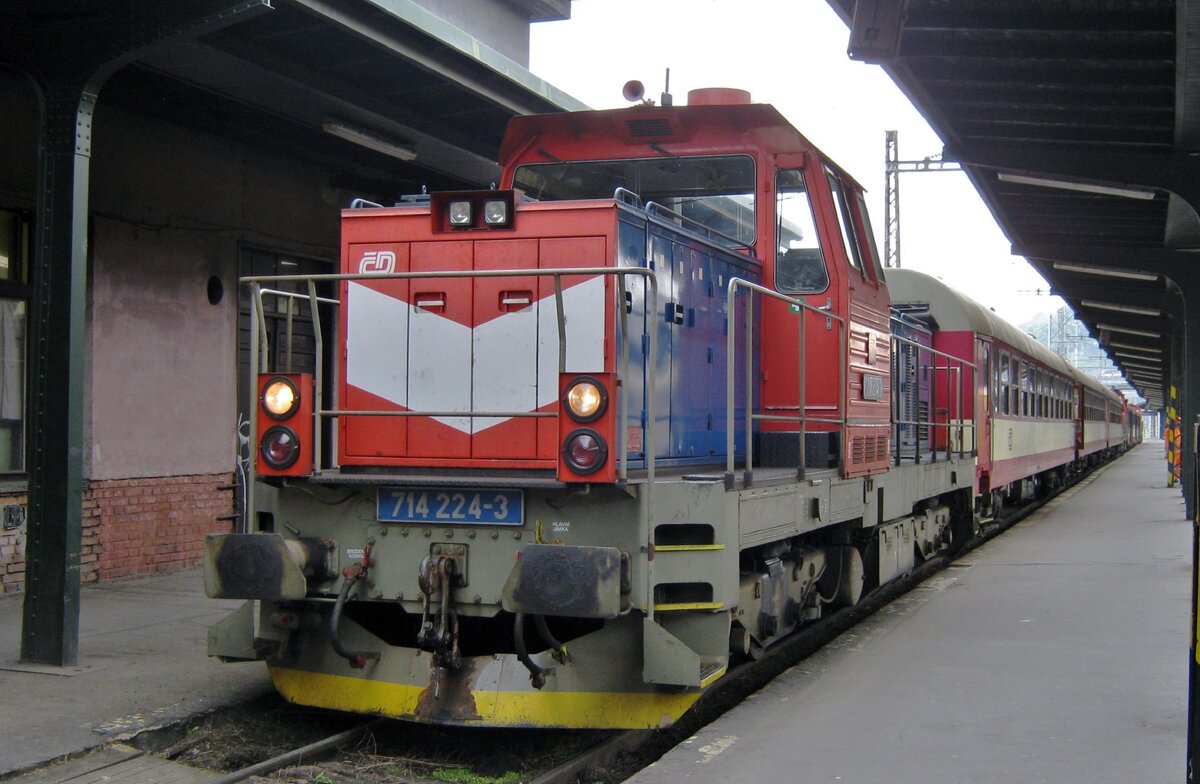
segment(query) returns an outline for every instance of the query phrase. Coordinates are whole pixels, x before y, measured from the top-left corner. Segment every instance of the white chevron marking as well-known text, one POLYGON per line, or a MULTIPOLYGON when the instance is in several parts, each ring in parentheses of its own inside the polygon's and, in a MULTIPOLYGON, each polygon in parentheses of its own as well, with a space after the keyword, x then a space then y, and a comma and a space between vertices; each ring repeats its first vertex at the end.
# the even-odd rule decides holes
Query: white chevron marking
MULTIPOLYGON (((473 410, 532 411, 555 402, 558 394, 558 352, 557 317, 553 294, 531 306, 490 320, 472 330, 460 324, 351 281, 347 297, 347 383, 406 409, 418 410, 467 411, 473 410)), ((604 365, 604 279, 598 276, 563 291, 567 346, 566 369, 570 372, 602 372, 604 365)), ((478 433, 509 420, 505 417, 472 419, 467 417, 436 417, 438 421, 464 433, 478 433)))

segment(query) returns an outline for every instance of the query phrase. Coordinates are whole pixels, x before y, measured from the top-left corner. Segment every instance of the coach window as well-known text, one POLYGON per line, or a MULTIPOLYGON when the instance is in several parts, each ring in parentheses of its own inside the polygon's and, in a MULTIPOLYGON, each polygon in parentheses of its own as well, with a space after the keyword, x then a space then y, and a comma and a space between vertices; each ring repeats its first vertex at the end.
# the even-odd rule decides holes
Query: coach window
POLYGON ((985 344, 983 347, 983 373, 985 410, 992 410, 993 391, 992 374, 992 368, 990 356, 990 346, 985 344))
POLYGON ((24 214, 0 209, 0 474, 15 474, 25 472, 25 417, 27 329, 27 313, 29 293, 30 222, 24 214))
POLYGON ((1028 399, 1027 394, 1027 365, 1014 358, 1014 386, 1015 390, 1014 411, 1014 415, 1021 416, 1027 413, 1028 399))
POLYGON ((779 291, 788 293, 809 294, 820 292, 828 287, 829 279, 818 237, 811 203, 802 170, 782 170, 777 173, 776 188, 776 234, 777 254, 774 284, 779 291))
POLYGON ((1022 380, 1021 373, 1021 364, 1019 358, 1013 357, 1011 362, 1013 395, 1012 404, 1012 413, 1015 417, 1021 415, 1021 393, 1022 380))
POLYGON ((1007 353, 1001 353, 1000 356, 998 369, 1000 378, 998 383, 999 393, 999 412, 1005 414, 1010 414, 1010 408, 1011 388, 1010 361, 1007 353))

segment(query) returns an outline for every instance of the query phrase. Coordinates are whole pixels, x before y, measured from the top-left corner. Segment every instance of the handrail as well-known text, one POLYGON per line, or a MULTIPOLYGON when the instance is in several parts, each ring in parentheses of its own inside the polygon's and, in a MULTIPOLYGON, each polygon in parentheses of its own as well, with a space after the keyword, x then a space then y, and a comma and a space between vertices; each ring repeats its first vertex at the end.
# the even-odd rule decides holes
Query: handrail
POLYGON ((726 461, 725 484, 727 489, 734 489, 735 447, 735 372, 734 368, 737 324, 734 318, 736 296, 740 288, 789 304, 797 309, 798 316, 799 388, 798 415, 794 417, 780 414, 754 414, 753 353, 753 298, 747 299, 744 329, 745 352, 744 374, 745 396, 745 449, 743 482, 746 487, 752 486, 753 446, 753 421, 779 421, 796 422, 800 424, 797 478, 801 480, 805 478, 805 436, 803 424, 809 421, 845 425, 846 350, 847 340, 845 318, 832 312, 830 307, 815 307, 800 299, 788 296, 735 276, 728 281, 726 311, 729 322, 726 357, 726 461), (817 313, 837 322, 839 326, 838 352, 839 358, 839 396, 838 409, 844 416, 835 419, 806 416, 806 377, 805 372, 806 312, 817 313))
MULTIPOLYGON (((431 271, 413 272, 256 276, 240 279, 251 290, 253 302, 252 318, 259 323, 252 325, 251 363, 267 373, 270 355, 263 299, 265 295, 308 300, 316 344, 314 466, 319 471, 324 469, 321 446, 321 423, 323 419, 345 416, 433 416, 471 418, 551 418, 557 415, 552 412, 459 411, 371 411, 324 407, 322 396, 324 384, 323 337, 317 303, 341 304, 340 300, 316 296, 317 283, 368 280, 527 277, 553 277, 555 284, 556 324, 559 341, 558 373, 564 373, 566 362, 566 324, 562 280, 563 276, 615 276, 619 282, 619 292, 615 299, 624 336, 628 337, 625 307, 626 277, 641 277, 647 286, 647 313, 657 312, 658 283, 654 271, 640 267, 579 267, 575 268, 431 271), (307 283, 308 295, 262 287, 264 283, 294 283, 307 283)), ((655 396, 652 391, 646 396, 646 431, 643 442, 652 446, 643 450, 648 483, 653 484, 656 472, 655 457, 652 445, 656 443, 655 396)), ((618 427, 615 449, 619 462, 619 479, 626 482, 628 476, 627 433, 623 421, 618 427)), ((648 338, 647 368, 656 366, 657 337, 653 319, 647 319, 644 329, 648 338)), ((629 379, 629 352, 620 348, 620 379, 629 379)), ((621 383, 621 416, 628 417, 628 384, 621 383)), ((253 426, 257 407, 253 398, 249 404, 253 426)), ((254 461, 251 461, 250 480, 254 478, 254 461)))
POLYGON ((640 195, 624 187, 618 186, 614 191, 613 198, 617 201, 640 209, 644 209, 643 201, 640 195))
POLYGON ((753 253, 753 245, 714 229, 705 224, 688 217, 658 202, 650 201, 645 204, 644 209, 648 214, 670 219, 678 219, 686 227, 690 226, 695 233, 702 233, 709 239, 716 237, 727 241, 735 247, 741 248, 753 253))
POLYGON ((895 396, 891 420, 895 430, 894 446, 895 464, 899 465, 904 454, 899 436, 900 426, 914 426, 917 430, 917 436, 914 440, 913 455, 916 462, 921 461, 921 428, 929 428, 931 456, 936 463, 938 450, 935 435, 939 428, 946 428, 946 460, 950 459, 952 451, 961 457, 967 452, 976 452, 978 447, 977 429, 973 420, 969 423, 964 419, 965 405, 969 396, 965 368, 972 369, 972 378, 976 377, 978 366, 972 362, 913 340, 892 334, 893 344, 904 345, 915 349, 918 363, 922 352, 932 356, 930 367, 930 419, 900 419, 895 396), (957 377, 956 381, 947 380, 947 386, 952 395, 951 405, 947 409, 946 423, 937 421, 936 399, 937 373, 942 370, 957 377), (958 429, 958 449, 951 449, 951 429, 958 429), (964 432, 969 429, 972 437, 971 450, 964 449, 964 432), (946 361, 945 367, 938 367, 938 357, 946 361))
MULTIPOLYGON (((626 306, 627 276, 641 277, 646 287, 646 317, 642 325, 647 347, 645 365, 648 378, 656 366, 658 332, 653 314, 657 313, 658 283, 655 271, 642 267, 581 267, 573 268, 421 272, 264 276, 244 277, 241 282, 250 288, 253 301, 251 331, 251 366, 260 365, 262 373, 268 371, 269 351, 263 295, 303 298, 294 293, 262 288, 263 283, 305 282, 307 286, 316 345, 314 427, 314 469, 320 472, 323 468, 321 435, 323 418, 346 416, 401 416, 506 417, 546 418, 557 416, 552 412, 496 412, 364 411, 324 408, 322 393, 324 387, 323 340, 318 303, 342 304, 337 300, 316 297, 317 283, 368 280, 527 277, 553 277, 555 286, 556 324, 559 341, 559 375, 566 371, 566 330, 562 278, 566 276, 615 276, 620 290, 614 300, 624 341, 629 340, 626 306)), ((638 490, 638 536, 649 552, 653 553, 653 492, 656 476, 657 425, 654 386, 647 384, 645 407, 646 424, 643 436, 646 484, 638 490)), ((617 426, 615 450, 618 458, 618 476, 621 483, 628 480, 627 420, 629 413, 630 350, 623 344, 616 348, 620 353, 618 380, 620 391, 620 419, 617 426)), ((254 509, 257 460, 250 459, 246 474, 247 509, 254 509)), ((654 618, 653 583, 653 559, 646 564, 645 579, 648 618, 654 618)), ((251 433, 257 432, 256 384, 252 384, 249 404, 251 433)))

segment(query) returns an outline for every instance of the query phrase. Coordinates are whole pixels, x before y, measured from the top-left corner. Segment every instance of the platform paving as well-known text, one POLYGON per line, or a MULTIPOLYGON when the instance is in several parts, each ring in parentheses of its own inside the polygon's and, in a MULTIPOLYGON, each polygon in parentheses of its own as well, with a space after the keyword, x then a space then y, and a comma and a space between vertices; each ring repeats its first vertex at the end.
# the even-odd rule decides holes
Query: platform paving
POLYGON ((223 664, 206 656, 206 629, 241 602, 210 600, 204 595, 201 571, 195 570, 175 574, 83 587, 80 602, 79 666, 73 668, 27 667, 19 663, 22 605, 20 596, 0 597, 0 776, 91 749, 150 728, 176 723, 220 707, 258 697, 270 689, 269 679, 262 663, 223 664))
POLYGON ((1143 444, 1002 535, 831 643, 631 779, 636 784, 745 781, 922 784, 1149 783, 1185 781, 1187 689, 1192 535, 1179 490, 1166 488, 1162 441, 1143 444))

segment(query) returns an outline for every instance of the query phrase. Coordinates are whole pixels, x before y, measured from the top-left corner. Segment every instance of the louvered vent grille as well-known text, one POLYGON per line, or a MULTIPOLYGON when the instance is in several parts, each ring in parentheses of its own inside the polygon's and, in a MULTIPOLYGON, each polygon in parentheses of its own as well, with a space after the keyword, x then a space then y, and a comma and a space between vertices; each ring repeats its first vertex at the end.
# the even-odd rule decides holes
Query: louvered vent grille
POLYGON ((888 436, 883 434, 871 436, 855 436, 851 441, 851 464, 867 464, 887 459, 888 441, 888 436))
POLYGON ((632 119, 627 121, 627 132, 631 138, 638 139, 656 137, 671 136, 675 133, 669 120, 658 118, 650 118, 648 119, 632 119))

